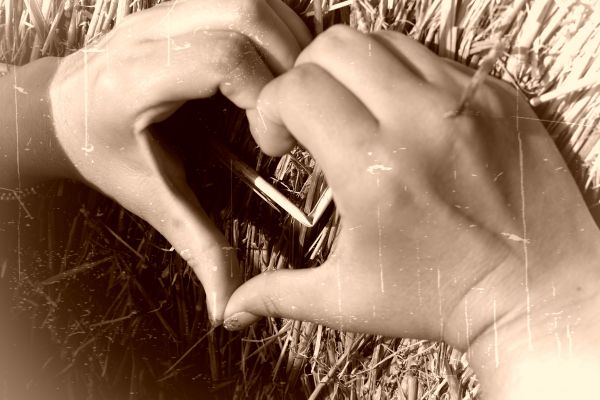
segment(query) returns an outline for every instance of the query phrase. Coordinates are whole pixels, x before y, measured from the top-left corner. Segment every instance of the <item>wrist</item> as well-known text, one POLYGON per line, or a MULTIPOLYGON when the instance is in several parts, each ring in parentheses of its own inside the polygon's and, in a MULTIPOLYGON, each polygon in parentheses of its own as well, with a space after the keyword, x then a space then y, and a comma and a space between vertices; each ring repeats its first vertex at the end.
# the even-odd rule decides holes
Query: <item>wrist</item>
POLYGON ((0 139, 1 147, 15 150, 9 151, 1 162, 0 182, 4 188, 15 189, 34 185, 48 180, 64 178, 73 178, 77 176, 76 171, 66 156, 56 137, 52 116, 49 87, 60 62, 60 58, 46 57, 23 66, 14 68, 0 79, 1 94, 0 103, 7 117, 2 124, 3 133, 0 139))
POLYGON ((541 315, 532 315, 531 326, 532 336, 529 335, 527 316, 497 326, 479 338, 472 348, 470 362, 480 381, 484 392, 482 398, 489 399, 517 400, 539 398, 554 400, 569 398, 591 398, 596 391, 595 382, 600 372, 600 350, 597 345, 600 328, 596 317, 600 304, 597 298, 578 302, 555 312, 539 311, 541 315))
MULTIPOLYGON (((536 398, 555 399, 589 397, 595 390, 593 376, 600 374, 600 349, 597 344, 600 331, 600 323, 596 317, 600 304, 599 286, 600 282, 599 253, 595 248, 588 249, 561 260, 549 260, 542 266, 547 272, 544 280, 530 280, 529 303, 519 302, 511 311, 503 314, 493 311, 484 323, 486 327, 467 350, 470 356, 471 363, 481 382, 485 399, 525 399, 536 398)), ((522 286, 503 296, 521 297, 522 286)))
POLYGON ((47 149, 46 158, 51 167, 47 178, 54 178, 80 179, 79 173, 67 156, 57 137, 56 126, 52 109, 52 103, 50 93, 50 87, 56 73, 64 58, 54 57, 47 57, 37 61, 41 64, 35 67, 32 72, 41 76, 35 80, 38 82, 38 94, 40 98, 40 115, 44 116, 43 128, 39 132, 45 134, 44 140, 47 149))

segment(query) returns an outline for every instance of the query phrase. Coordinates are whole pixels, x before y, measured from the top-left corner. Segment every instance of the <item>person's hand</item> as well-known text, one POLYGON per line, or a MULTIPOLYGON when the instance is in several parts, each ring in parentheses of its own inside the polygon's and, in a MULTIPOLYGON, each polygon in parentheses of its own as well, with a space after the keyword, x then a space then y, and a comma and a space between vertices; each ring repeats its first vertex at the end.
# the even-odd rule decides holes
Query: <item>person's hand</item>
POLYGON ((172 115, 186 100, 208 97, 220 91, 240 108, 246 109, 250 121, 259 118, 255 110, 257 96, 264 85, 274 77, 290 68, 301 50, 311 39, 310 34, 299 18, 279 0, 180 0, 166 3, 128 17, 98 42, 62 60, 51 83, 50 94, 55 132, 59 142, 81 178, 116 200, 129 210, 145 219, 166 237, 197 274, 206 291, 209 316, 214 322, 222 321, 223 311, 230 294, 241 281, 234 251, 202 210, 186 183, 184 173, 177 161, 157 141, 148 127, 172 115))
MULTIPOLYGON (((552 140, 516 89, 489 77, 461 115, 451 117, 472 74, 468 68, 439 58, 422 46, 399 34, 386 32, 364 35, 346 27, 333 27, 319 37, 300 54, 294 69, 266 85, 258 99, 258 109, 266 123, 252 126, 264 150, 274 154, 284 150, 292 141, 289 132, 312 153, 326 175, 342 218, 342 228, 326 264, 314 269, 274 271, 258 275, 237 289, 227 305, 225 327, 237 330, 255 321, 258 316, 275 316, 318 322, 335 328, 394 336, 442 339, 461 349, 481 350, 480 364, 506 361, 509 357, 505 351, 568 342, 573 331, 583 338, 587 328, 579 316, 597 307, 600 276, 598 265, 600 235, 576 186, 552 140)), ((571 343, 570 351, 583 351, 571 343)))

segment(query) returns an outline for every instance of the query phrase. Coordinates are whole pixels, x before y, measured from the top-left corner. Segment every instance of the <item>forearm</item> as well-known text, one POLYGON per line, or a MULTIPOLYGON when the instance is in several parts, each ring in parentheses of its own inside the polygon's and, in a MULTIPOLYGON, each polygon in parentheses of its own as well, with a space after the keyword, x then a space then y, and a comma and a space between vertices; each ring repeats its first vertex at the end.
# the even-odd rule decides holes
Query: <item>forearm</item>
POLYGON ((2 116, 0 120, 0 187, 13 190, 30 186, 52 179, 76 176, 74 170, 57 141, 54 132, 51 109, 48 93, 49 85, 59 64, 59 58, 44 58, 22 67, 15 67, 0 79, 0 112, 2 116))

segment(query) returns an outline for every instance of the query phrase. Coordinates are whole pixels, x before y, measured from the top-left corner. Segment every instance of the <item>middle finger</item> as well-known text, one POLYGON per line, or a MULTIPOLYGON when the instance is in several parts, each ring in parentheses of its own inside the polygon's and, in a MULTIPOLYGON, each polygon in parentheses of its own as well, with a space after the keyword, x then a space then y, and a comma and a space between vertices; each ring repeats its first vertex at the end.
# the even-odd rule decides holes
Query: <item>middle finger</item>
POLYGON ((424 82, 410 65, 402 62, 384 46, 371 36, 363 34, 345 26, 340 25, 331 28, 319 37, 301 53, 295 65, 311 63, 318 65, 333 76, 363 102, 372 114, 379 119, 384 119, 386 111, 390 109, 389 104, 398 104, 398 97, 413 90, 424 82))

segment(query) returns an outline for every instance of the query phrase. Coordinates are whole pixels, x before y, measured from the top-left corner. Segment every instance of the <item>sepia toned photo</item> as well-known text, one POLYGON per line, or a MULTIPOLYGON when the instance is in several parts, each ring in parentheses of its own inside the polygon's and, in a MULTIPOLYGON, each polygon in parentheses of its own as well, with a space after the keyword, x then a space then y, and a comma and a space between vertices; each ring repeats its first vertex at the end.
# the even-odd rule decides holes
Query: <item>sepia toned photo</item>
POLYGON ((552 400, 597 398, 600 349, 600 2, 583 0, 0 0, 0 400, 302 400, 552 400))

